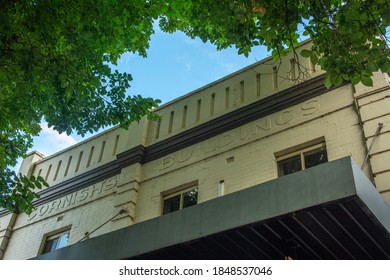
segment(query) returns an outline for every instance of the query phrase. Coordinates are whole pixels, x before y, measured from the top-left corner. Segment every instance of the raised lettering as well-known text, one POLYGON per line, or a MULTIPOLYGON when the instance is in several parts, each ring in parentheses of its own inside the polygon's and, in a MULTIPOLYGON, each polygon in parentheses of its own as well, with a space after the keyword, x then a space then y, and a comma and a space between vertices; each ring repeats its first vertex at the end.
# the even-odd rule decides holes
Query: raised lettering
POLYGON ((246 139, 250 133, 248 133, 248 129, 250 132, 251 125, 244 125, 244 126, 240 128, 240 139, 241 141, 246 139))
POLYGON ((78 202, 80 202, 84 200, 88 197, 88 194, 89 188, 86 188, 80 191, 80 195, 78 197, 78 202))
POLYGON ((311 115, 315 113, 319 110, 320 106, 319 100, 315 99, 316 100, 310 100, 302 104, 301 107, 303 114, 303 116, 306 116, 311 115))
POLYGON ((160 169, 165 169, 171 167, 175 162, 175 155, 173 154, 174 155, 170 155, 163 158, 162 163, 162 168, 160 169))
POLYGON ((295 114, 293 110, 288 110, 281 112, 277 117, 275 121, 277 125, 283 125, 289 123, 293 118, 295 114))
POLYGON ((259 132, 259 130, 262 131, 267 131, 271 129, 272 125, 271 118, 269 117, 265 117, 259 120, 255 123, 256 129, 256 134, 260 133, 259 132))
POLYGON ((92 189, 91 194, 90 192, 90 197, 94 196, 96 194, 94 193, 100 194, 102 191, 103 184, 101 183, 97 184, 96 184, 91 187, 92 189))
POLYGON ((229 134, 225 135, 224 134, 219 142, 219 148, 221 148, 227 146, 233 142, 234 138, 235 137, 233 137, 229 134))
POLYGON ((32 212, 29 216, 28 214, 28 220, 31 220, 35 218, 37 214, 37 211, 32 212))
POLYGON ((75 204, 76 203, 76 199, 78 194, 78 192, 74 192, 76 193, 73 193, 73 198, 71 204, 75 204))
POLYGON ((209 153, 216 150, 218 145, 217 144, 215 139, 209 139, 204 142, 202 146, 203 146, 203 150, 205 154, 209 153))
POLYGON ((114 188, 117 184, 117 179, 118 178, 114 177, 109 179, 103 183, 104 187, 103 191, 105 191, 105 192, 110 190, 114 188))
POLYGON ((47 204, 43 205, 39 208, 38 212, 39 210, 39 215, 41 216, 45 214, 46 214, 49 209, 49 205, 47 204))
POLYGON ((186 161, 190 159, 192 155, 192 149, 191 147, 186 149, 181 150, 176 153, 176 158, 177 162, 181 163, 186 161))
POLYGON ((56 200, 51 203, 51 206, 49 212, 50 214, 54 209, 54 211, 58 210, 61 203, 61 200, 59 199, 56 200))
POLYGON ((62 203, 61 208, 63 208, 71 205, 72 203, 73 194, 74 193, 70 194, 62 198, 64 199, 62 203))

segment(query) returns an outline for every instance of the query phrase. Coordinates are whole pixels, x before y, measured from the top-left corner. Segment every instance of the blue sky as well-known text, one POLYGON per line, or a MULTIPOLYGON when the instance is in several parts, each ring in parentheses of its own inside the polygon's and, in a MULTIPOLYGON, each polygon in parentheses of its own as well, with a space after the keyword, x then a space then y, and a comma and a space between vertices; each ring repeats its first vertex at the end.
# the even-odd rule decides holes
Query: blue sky
MULTIPOLYGON (((209 43, 204 43, 198 39, 193 40, 180 32, 173 34, 167 34, 159 30, 151 37, 150 47, 148 51, 148 57, 144 58, 134 54, 127 54, 123 55, 117 66, 119 70, 132 74, 133 80, 128 94, 140 94, 145 97, 151 97, 161 99, 163 104, 214 81, 264 58, 269 55, 264 47, 255 47, 249 57, 238 55, 235 48, 219 51, 214 46, 209 43)), ((85 139, 76 134, 67 135, 58 133, 47 127, 47 124, 43 123, 41 135, 34 139, 34 145, 29 151, 37 150, 46 156, 48 156, 85 139)))

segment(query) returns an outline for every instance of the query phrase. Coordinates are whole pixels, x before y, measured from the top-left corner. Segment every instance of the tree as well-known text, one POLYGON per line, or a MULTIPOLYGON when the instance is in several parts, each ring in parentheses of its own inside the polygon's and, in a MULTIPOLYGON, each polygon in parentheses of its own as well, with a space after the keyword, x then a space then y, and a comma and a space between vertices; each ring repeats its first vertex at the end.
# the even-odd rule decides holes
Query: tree
POLYGON ((42 178, 19 178, 9 167, 15 165, 18 158, 24 155, 31 145, 32 137, 39 134, 42 119, 46 120, 55 130, 69 134, 74 130, 83 135, 87 132, 97 131, 101 127, 117 124, 127 128, 132 121, 138 121, 142 117, 157 118, 150 108, 158 105, 159 101, 139 96, 126 96, 125 91, 130 87, 131 75, 111 70, 110 65, 115 64, 123 52, 135 52, 145 56, 150 36, 153 32, 153 21, 158 17, 158 11, 151 5, 142 1, 90 1, 60 0, 56 1, 36 0, 0 0, 0 172, 0 206, 15 211, 32 211, 31 199, 38 197, 33 189, 42 187, 43 182, 42 178))
POLYGON ((158 21, 161 29, 167 32, 182 31, 192 38, 197 37, 215 44, 218 49, 235 46, 240 54, 248 55, 252 47, 261 44, 267 46, 277 61, 292 50, 298 59, 295 49, 302 35, 310 37, 313 42, 312 48, 301 52, 301 56, 308 57, 326 71, 325 86, 338 85, 346 80, 356 84, 360 82, 368 86, 372 85, 371 77, 374 71, 390 72, 389 50, 386 45, 389 39, 386 33, 390 19, 390 3, 386 0, 225 0, 168 1, 158 0, 139 1, 91 0, 78 1, 74 0, 0 0, 0 197, 0 206, 10 210, 31 212, 32 208, 31 200, 38 196, 33 190, 45 184, 42 178, 19 177, 9 168, 15 164, 18 157, 23 156, 31 145, 31 138, 39 133, 42 119, 59 132, 84 134, 109 125, 119 124, 125 128, 145 115, 152 119, 158 118, 150 108, 158 105, 159 100, 126 95, 126 90, 130 87, 131 75, 112 70, 110 66, 115 64, 124 52, 133 52, 145 56, 153 29, 154 22, 158 21))
POLYGON ((360 82, 367 86, 373 86, 371 77, 375 71, 390 72, 390 51, 385 44, 389 42, 386 32, 390 21, 390 2, 386 0, 270 0, 222 0, 218 1, 208 0, 191 1, 191 7, 183 13, 179 13, 177 17, 162 17, 161 24, 163 30, 170 32, 178 29, 184 31, 190 37, 199 37, 205 41, 209 40, 220 49, 235 45, 240 53, 247 55, 255 45, 265 45, 277 61, 290 52, 294 52, 297 60, 298 56, 295 50, 301 37, 300 31, 312 40, 314 46, 309 50, 304 50, 301 55, 310 58, 313 63, 320 65, 322 69, 326 71, 325 80, 326 86, 339 85, 345 80, 356 84, 360 82))

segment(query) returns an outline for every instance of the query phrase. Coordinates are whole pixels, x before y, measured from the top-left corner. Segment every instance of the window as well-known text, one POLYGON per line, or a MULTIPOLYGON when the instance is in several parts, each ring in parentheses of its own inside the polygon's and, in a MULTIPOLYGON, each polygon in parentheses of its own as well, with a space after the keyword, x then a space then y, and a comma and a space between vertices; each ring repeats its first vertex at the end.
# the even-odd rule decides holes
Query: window
POLYGON ((317 165, 324 163, 328 161, 327 153, 325 143, 322 137, 302 145, 297 146, 295 151, 291 151, 295 148, 291 148, 276 154, 277 163, 278 167, 278 175, 281 176, 287 175, 299 171, 304 170, 317 165), (317 144, 312 144, 317 142, 321 142, 317 144))
POLYGON ((197 181, 180 186, 170 191, 168 195, 167 193, 162 193, 163 197, 163 214, 174 212, 197 204, 198 196, 198 192, 197 181))
POLYGON ((61 232, 47 237, 45 241, 43 249, 41 254, 43 254, 55 251, 56 250, 64 247, 68 245, 69 235, 69 231, 71 230, 66 230, 68 231, 63 231, 61 232))

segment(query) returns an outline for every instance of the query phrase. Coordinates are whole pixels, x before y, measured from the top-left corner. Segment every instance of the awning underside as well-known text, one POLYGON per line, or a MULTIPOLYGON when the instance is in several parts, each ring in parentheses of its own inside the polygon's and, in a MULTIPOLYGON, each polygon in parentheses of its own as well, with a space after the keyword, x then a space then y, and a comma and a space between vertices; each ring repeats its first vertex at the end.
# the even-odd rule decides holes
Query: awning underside
POLYGON ((288 257, 296 259, 390 259, 390 235, 356 196, 335 202, 314 207, 256 223, 250 224, 184 243, 175 245, 135 257, 132 259, 284 259, 288 257))

